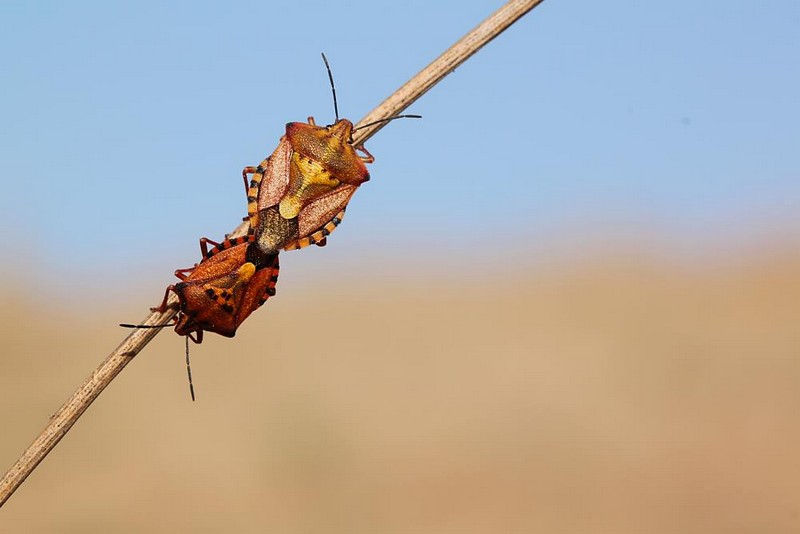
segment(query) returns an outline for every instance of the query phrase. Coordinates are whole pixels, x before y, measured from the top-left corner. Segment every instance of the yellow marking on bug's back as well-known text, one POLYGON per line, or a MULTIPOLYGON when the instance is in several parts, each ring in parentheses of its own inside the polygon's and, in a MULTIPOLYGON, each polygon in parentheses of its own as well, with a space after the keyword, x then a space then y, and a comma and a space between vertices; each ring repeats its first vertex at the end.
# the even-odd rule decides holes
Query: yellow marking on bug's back
POLYGON ((238 275, 236 285, 249 281, 256 272, 256 268, 254 264, 250 262, 245 262, 237 271, 238 275))
POLYGON ((341 144, 337 138, 333 136, 326 136, 324 141, 325 147, 325 152, 326 158, 340 150, 341 144))
POLYGON ((302 201, 295 195, 285 197, 280 201, 279 208, 279 212, 282 217, 287 220, 296 218, 302 208, 302 201))
POLYGON ((339 180, 333 178, 331 174, 320 162, 294 151, 291 162, 296 173, 293 177, 294 183, 290 184, 290 189, 279 204, 279 212, 282 217, 288 220, 296 217, 307 201, 328 191, 339 185, 339 180))

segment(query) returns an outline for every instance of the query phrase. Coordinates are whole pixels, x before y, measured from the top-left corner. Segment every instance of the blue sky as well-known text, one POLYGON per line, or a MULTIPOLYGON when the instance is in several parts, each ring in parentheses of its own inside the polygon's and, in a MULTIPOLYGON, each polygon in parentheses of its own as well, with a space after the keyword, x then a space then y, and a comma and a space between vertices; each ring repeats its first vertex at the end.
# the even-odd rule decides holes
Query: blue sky
MULTIPOLYGON (((431 262, 488 254, 497 259, 510 250, 527 259, 525 252, 571 240, 597 247, 596 235, 630 235, 674 245, 675 254, 752 244, 773 235, 797 233, 800 200, 800 4, 789 1, 566 2, 547 0, 433 89, 409 110, 425 118, 392 123, 367 144, 376 157, 371 180, 361 188, 322 258, 395 257, 420 249, 431 262)), ((346 5, 324 2, 4 2, 0 3, 0 137, 1 225, 7 240, 1 258, 13 271, 34 273, 53 284, 113 285, 115 275, 164 279, 198 259, 198 237, 221 238, 246 213, 240 168, 258 163, 274 149, 286 123, 314 115, 322 124, 333 121, 332 103, 320 51, 331 59, 342 115, 357 120, 498 6, 500 2, 351 2, 346 5)))

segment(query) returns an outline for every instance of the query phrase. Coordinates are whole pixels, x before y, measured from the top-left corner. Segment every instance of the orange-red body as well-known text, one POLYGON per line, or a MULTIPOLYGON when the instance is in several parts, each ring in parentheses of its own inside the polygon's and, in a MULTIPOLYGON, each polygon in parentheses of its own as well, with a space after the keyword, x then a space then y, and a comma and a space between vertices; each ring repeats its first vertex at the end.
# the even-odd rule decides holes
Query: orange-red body
POLYGON ((233 337, 239 325, 256 309, 274 294, 279 270, 277 255, 257 255, 253 259, 248 251, 249 239, 228 241, 210 251, 205 251, 205 240, 201 240, 201 246, 204 250, 204 259, 193 268, 175 271, 181 282, 168 287, 160 311, 165 311, 168 292, 173 291, 179 298, 179 312, 175 324, 175 333, 188 336, 199 344, 202 340, 203 331, 211 331, 227 337, 233 337))

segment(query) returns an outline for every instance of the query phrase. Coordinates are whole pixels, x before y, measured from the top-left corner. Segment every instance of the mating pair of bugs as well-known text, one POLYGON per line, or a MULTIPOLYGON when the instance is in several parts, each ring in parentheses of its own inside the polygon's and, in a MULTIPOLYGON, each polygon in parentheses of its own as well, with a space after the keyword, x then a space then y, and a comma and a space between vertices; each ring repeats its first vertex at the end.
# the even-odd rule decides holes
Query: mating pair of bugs
POLYGON ((206 238, 199 240, 203 259, 195 268, 177 270, 175 274, 182 281, 168 287, 159 311, 166 311, 169 293, 174 292, 178 298, 179 313, 176 317, 175 331, 200 344, 204 330, 232 337, 241 323, 270 297, 274 295, 279 269, 278 255, 280 251, 302 248, 311 244, 324 245, 327 237, 342 220, 348 202, 359 185, 370 178, 365 164, 374 160, 364 149, 360 156, 350 142, 353 126, 347 119, 338 120, 332 126, 320 127, 309 117, 309 123, 289 123, 275 151, 257 167, 245 167, 242 172, 248 196, 248 232, 246 236, 216 243, 206 238))
MULTIPOLYGON (((314 244, 322 247, 330 234, 342 221, 348 203, 359 186, 370 178, 365 165, 375 160, 363 146, 354 146, 353 138, 354 126, 348 119, 339 119, 333 78, 327 60, 323 55, 332 90, 336 120, 334 124, 321 127, 310 116, 307 123, 288 123, 275 151, 257 167, 245 167, 242 172, 248 203, 247 211, 248 231, 244 237, 228 239, 219 244, 206 238, 199 239, 203 259, 192 268, 176 270, 175 274, 181 281, 168 287, 161 305, 153 311, 167 312, 170 291, 178 297, 178 312, 174 323, 176 333, 187 337, 187 364, 188 360, 188 339, 201 344, 204 330, 232 338, 240 324, 270 297, 274 295, 279 271, 278 253, 282 250, 294 250, 314 244)), ((378 122, 384 122, 403 117, 420 118, 416 115, 399 115, 378 122)), ((145 326, 123 324, 128 327, 145 326)))

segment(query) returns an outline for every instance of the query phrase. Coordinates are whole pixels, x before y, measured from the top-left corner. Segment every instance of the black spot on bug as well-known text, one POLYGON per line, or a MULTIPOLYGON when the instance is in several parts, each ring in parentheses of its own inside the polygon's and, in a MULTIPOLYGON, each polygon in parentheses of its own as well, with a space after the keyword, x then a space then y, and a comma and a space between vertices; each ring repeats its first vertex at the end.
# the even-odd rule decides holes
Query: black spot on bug
POLYGON ((269 287, 271 288, 267 288, 266 293, 271 296, 273 296, 276 294, 276 290, 277 289, 269 287))

